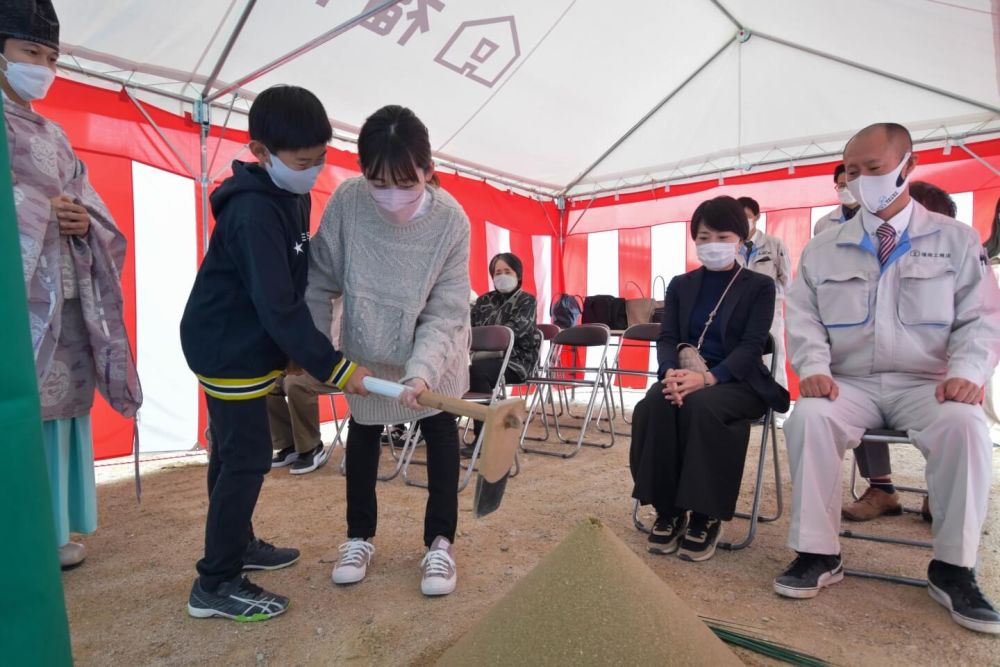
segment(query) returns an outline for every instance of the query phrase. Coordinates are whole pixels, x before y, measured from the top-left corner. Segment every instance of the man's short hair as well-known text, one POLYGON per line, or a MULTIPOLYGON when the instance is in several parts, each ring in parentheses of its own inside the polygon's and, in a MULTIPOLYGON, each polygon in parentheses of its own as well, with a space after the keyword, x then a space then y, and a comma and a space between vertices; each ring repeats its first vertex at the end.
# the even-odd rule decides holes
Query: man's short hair
POLYGON ((690 227, 691 238, 696 240, 699 229, 702 225, 719 232, 729 231, 737 234, 741 241, 746 241, 749 236, 749 224, 742 206, 736 199, 728 196, 720 196, 702 203, 698 206, 692 216, 690 227))
POLYGON ((286 85, 280 85, 266 89, 256 97, 249 111, 249 134, 251 139, 261 141, 273 155, 278 151, 307 149, 327 144, 332 137, 332 129, 329 119, 321 102, 313 93, 301 87, 286 85))
POLYGON ((757 201, 752 198, 745 196, 737 198, 738 203, 743 207, 750 210, 755 217, 760 215, 760 207, 757 201))
POLYGON ((907 152, 912 152, 913 148, 912 138, 908 129, 904 126, 900 124, 891 122, 881 122, 867 126, 858 132, 848 141, 848 145, 856 138, 864 134, 867 134, 876 130, 880 130, 886 133, 890 143, 899 145, 901 149, 900 158, 907 152))

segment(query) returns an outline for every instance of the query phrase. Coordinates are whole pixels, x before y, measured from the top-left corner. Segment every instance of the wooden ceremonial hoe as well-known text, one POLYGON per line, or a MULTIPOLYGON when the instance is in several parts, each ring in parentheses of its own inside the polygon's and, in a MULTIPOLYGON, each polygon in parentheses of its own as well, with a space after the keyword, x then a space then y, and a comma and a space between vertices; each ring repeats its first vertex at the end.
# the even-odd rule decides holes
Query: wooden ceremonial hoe
MULTIPOLYGON (((474 506, 476 516, 481 517, 491 513, 499 507, 515 457, 525 410, 523 399, 508 399, 487 405, 435 393, 426 389, 416 398, 419 405, 483 422, 482 456, 479 464, 474 506)), ((385 397, 397 399, 408 388, 404 385, 368 376, 362 382, 369 392, 385 397)))

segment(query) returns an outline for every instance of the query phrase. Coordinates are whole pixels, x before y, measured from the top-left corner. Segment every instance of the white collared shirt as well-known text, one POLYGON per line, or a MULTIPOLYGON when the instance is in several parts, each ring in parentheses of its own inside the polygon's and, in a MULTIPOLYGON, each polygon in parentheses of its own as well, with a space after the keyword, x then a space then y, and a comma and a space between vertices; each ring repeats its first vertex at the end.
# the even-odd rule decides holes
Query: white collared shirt
POLYGON ((898 213, 887 221, 882 219, 862 208, 861 215, 862 223, 866 231, 876 247, 880 244, 877 234, 877 229, 886 222, 892 226, 896 233, 896 240, 898 241, 906 230, 909 224, 913 210, 913 202, 912 197, 905 207, 898 213))

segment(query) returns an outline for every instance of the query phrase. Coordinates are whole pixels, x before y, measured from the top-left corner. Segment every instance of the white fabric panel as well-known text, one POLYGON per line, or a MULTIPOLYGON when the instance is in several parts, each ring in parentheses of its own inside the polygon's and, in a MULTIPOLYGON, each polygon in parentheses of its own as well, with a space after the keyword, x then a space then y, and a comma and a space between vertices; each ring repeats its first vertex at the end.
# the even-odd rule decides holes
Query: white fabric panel
MULTIPOLYGON (((609 294, 615 296, 619 296, 619 243, 617 230, 589 234, 587 256, 587 295, 609 294)), ((599 348, 588 348, 587 363, 588 367, 596 367, 600 360, 599 348)), ((613 359, 614 349, 609 348, 609 364, 613 359)))
POLYGON ((950 194, 956 205, 957 212, 955 217, 959 221, 972 226, 973 218, 973 192, 962 192, 964 193, 950 194))
POLYGON ((510 252, 510 233, 508 229, 499 226, 486 221, 485 225, 486 247, 486 256, 484 260, 484 266, 488 279, 489 289, 492 289, 492 277, 489 272, 489 263, 493 257, 500 253, 506 252, 510 252))
POLYGON ((552 248, 553 236, 532 236, 532 245, 534 265, 534 276, 536 288, 537 318, 537 323, 548 323, 552 320, 550 314, 551 294, 552 258, 552 248))
POLYGON ((181 349, 178 327, 196 272, 197 267, 195 190, 194 181, 133 161, 133 180, 136 278, 137 364, 144 394, 139 423, 142 452, 189 450, 198 440, 198 383, 186 363, 181 349))

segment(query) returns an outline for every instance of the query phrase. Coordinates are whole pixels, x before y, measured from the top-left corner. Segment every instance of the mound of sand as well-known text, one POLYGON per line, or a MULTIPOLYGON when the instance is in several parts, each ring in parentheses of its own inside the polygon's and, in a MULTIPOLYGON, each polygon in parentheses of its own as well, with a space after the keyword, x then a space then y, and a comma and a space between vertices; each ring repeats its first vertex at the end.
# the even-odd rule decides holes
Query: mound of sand
POLYGON ((530 665, 738 665, 743 664, 634 552, 594 518, 576 528, 452 647, 442 655, 438 666, 530 665))

